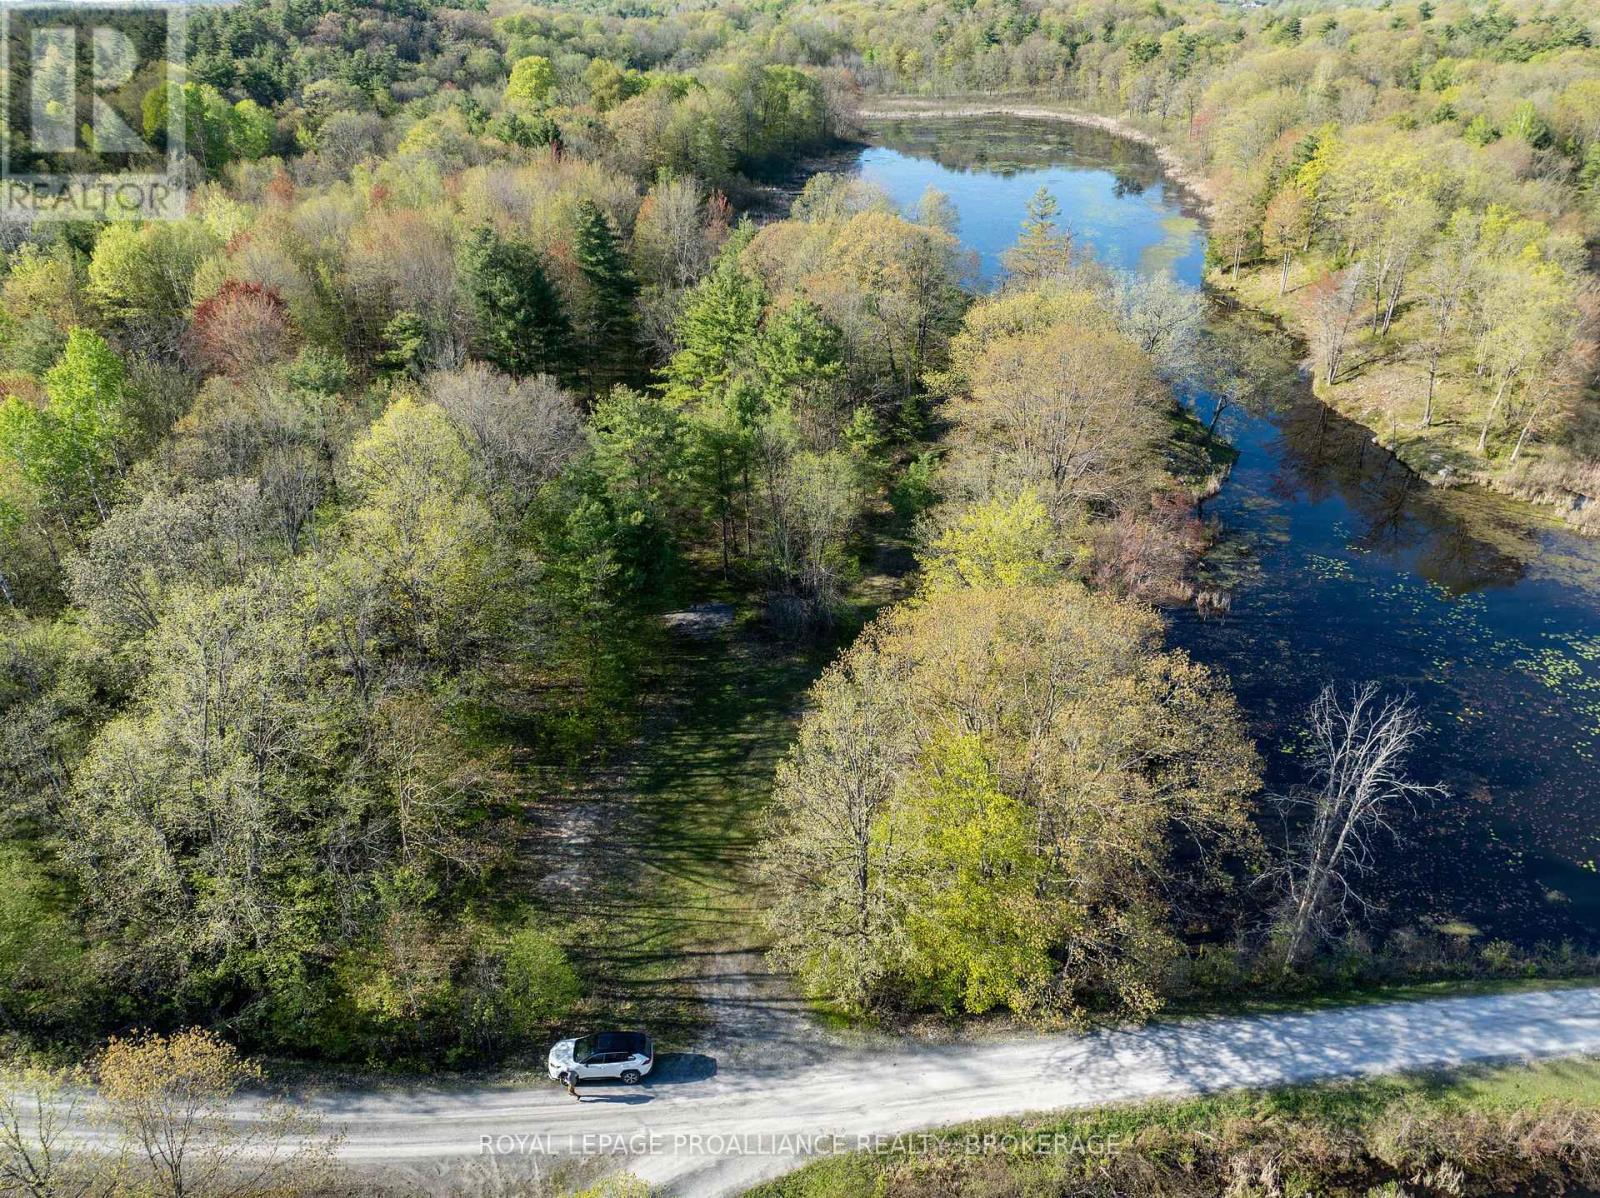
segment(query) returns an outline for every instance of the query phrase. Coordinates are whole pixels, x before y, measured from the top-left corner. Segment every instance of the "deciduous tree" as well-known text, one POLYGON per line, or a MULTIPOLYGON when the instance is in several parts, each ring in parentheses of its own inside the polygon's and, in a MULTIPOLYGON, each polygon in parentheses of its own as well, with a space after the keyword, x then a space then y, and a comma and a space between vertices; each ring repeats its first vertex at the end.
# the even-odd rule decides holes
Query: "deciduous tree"
POLYGON ((919 557, 924 588, 933 593, 965 587, 988 588, 1042 585, 1058 579, 1063 565, 1057 535, 1044 506, 1032 491, 1024 490, 1011 497, 996 495, 963 509, 940 530, 919 557))
POLYGON ((89 509, 100 519, 109 512, 114 482, 122 467, 119 445, 128 428, 125 387, 126 372, 122 362, 98 333, 82 328, 71 331, 61 357, 44 378, 48 401, 41 407, 12 395, 0 402, 0 450, 12 459, 25 478, 39 489, 59 520, 69 525, 82 518, 89 509))
POLYGON ((1299 965, 1307 953, 1349 921, 1369 910, 1369 897, 1362 891, 1362 881, 1378 867, 1374 836, 1390 831, 1394 809, 1445 794, 1442 787, 1414 782, 1406 773, 1407 759, 1425 731, 1423 720, 1409 696, 1385 698, 1375 682, 1343 690, 1329 684, 1309 710, 1313 773, 1311 783, 1278 798, 1279 806, 1296 827, 1290 847, 1275 872, 1283 888, 1282 906, 1273 931, 1285 966, 1299 965))
POLYGON ((1330 386, 1337 382, 1354 322, 1365 272, 1365 264, 1357 263, 1339 274, 1326 276, 1313 285, 1309 299, 1316 351, 1322 360, 1324 382, 1330 386))
POLYGON ((556 83, 555 71, 549 59, 539 54, 520 59, 513 65, 504 94, 504 100, 508 106, 536 109, 544 105, 550 98, 556 83))
POLYGON ((243 1089, 261 1084, 263 1072, 212 1033, 192 1029, 167 1036, 156 1034, 112 1039, 95 1063, 97 1087, 113 1125, 132 1147, 141 1181, 162 1198, 201 1196, 244 1198, 313 1189, 331 1180, 333 1139, 322 1132, 320 1119, 281 1100, 267 1102, 255 1118, 235 1118, 228 1104, 243 1089))
POLYGON ((1145 355, 1119 333, 1054 325, 1041 330, 993 340, 971 371, 969 396, 950 408, 956 432, 956 470, 971 479, 964 484, 979 494, 1033 489, 1061 528, 1086 509, 1110 510, 1147 490, 1152 478, 1151 446, 1161 434, 1160 408, 1166 401, 1145 355))
POLYGON ((1166 906, 1179 860, 1212 862, 1218 852, 1247 851, 1252 843, 1246 798, 1255 784, 1255 758, 1230 695, 1207 671, 1160 649, 1160 621, 1152 612, 1068 586, 944 590, 880 618, 818 683, 795 748, 778 773, 774 822, 764 860, 776 896, 770 918, 779 959, 796 970, 808 991, 862 1011, 897 1000, 977 1011, 997 1005, 1073 1010, 1089 1000, 1144 1013, 1160 1003, 1160 962, 1173 948, 1166 906))
POLYGON ((1304 196, 1297 187, 1290 185, 1280 190, 1268 204, 1263 220, 1263 250, 1268 256, 1278 258, 1281 264, 1279 295, 1286 293, 1290 267, 1294 254, 1301 251, 1308 232, 1308 211, 1304 196))

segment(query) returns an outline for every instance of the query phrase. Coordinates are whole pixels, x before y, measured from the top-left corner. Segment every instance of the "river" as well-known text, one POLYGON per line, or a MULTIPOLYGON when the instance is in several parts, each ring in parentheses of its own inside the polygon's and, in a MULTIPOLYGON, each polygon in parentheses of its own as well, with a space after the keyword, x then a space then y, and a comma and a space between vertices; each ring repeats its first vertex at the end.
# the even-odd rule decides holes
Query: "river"
MULTIPOLYGON (((1296 751, 1304 708, 1325 682, 1371 680, 1414 693, 1429 722, 1428 742, 1412 761, 1415 776, 1448 785, 1450 796, 1398 820, 1402 838, 1375 889, 1389 925, 1430 929, 1476 941, 1600 943, 1600 791, 1595 765, 1600 733, 1600 544, 1550 524, 1532 509, 1476 490, 1431 487, 1372 441, 1372 435, 1316 401, 1298 369, 1296 346, 1266 322, 1219 309, 1215 319, 1234 322, 1259 375, 1272 381, 1261 401, 1225 412, 1220 428, 1240 454, 1223 492, 1206 506, 1224 534, 1204 568, 1233 587, 1233 607, 1223 616, 1171 613, 1170 640, 1230 677, 1267 761, 1268 786, 1281 788, 1304 776, 1296 751)), ((1190 287, 1202 285, 1204 232, 1197 208, 1162 173, 1152 150, 1096 129, 1013 117, 874 121, 853 169, 909 209, 930 186, 949 195, 959 216, 958 236, 975 253, 984 285, 1000 277, 999 253, 1014 241, 1028 199, 1042 185, 1055 195, 1076 242, 1119 271, 1167 271, 1190 287)), ((1196 392, 1185 397, 1205 414, 1211 398, 1196 392)))

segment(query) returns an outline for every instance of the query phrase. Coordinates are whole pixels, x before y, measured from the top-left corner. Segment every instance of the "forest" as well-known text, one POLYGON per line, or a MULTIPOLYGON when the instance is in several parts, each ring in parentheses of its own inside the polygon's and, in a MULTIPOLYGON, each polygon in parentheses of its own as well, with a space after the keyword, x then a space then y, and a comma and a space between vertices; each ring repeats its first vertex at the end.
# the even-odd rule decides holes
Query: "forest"
POLYGON ((963 11, 908 4, 880 23, 862 9, 844 10, 865 88, 906 95, 1043 98, 1076 110, 1115 116, 1166 146, 1211 207, 1211 280, 1252 306, 1282 317, 1311 344, 1322 398, 1375 431, 1422 475, 1447 481, 1469 479, 1551 506, 1580 529, 1595 531, 1600 441, 1593 401, 1597 329, 1592 250, 1600 206, 1600 96, 1594 16, 1584 4, 1436 5, 1112 6, 1097 13, 979 4, 963 11))
POLYGON ((174 105, 184 113, 191 193, 183 220, 4 226, 0 348, 0 1023, 17 1044, 86 1047, 131 1028, 212 1027, 249 1051, 326 1061, 468 1065, 505 1060, 595 1001, 572 926, 523 882, 555 867, 526 816, 641 728, 639 679, 663 669, 662 614, 725 598, 770 651, 823 657, 745 865, 765 896, 772 952, 811 997, 853 1015, 1153 1013, 1175 995, 1346 968, 1367 848, 1387 805, 1430 790, 1403 765, 1425 728, 1401 696, 1331 689, 1307 715, 1308 785, 1273 801, 1227 679, 1165 645, 1161 608, 1203 601, 1192 568, 1212 535, 1197 506, 1227 472, 1228 448, 1176 402, 1180 374, 1232 378, 1199 296, 1106 270, 1080 249, 1048 195, 1036 198, 996 291, 981 291, 940 194, 909 209, 823 163, 871 94, 1031 96, 1124 119, 1167 140, 1208 191, 1213 282, 1306 333, 1328 398, 1441 469, 1558 502, 1580 524, 1600 510, 1592 251, 1600 220, 1600 22, 1585 4, 1232 5, 1191 0, 673 6, 253 0, 190 13, 187 80, 126 115, 158 141, 174 105), (885 605, 861 601, 863 579, 897 536, 915 557, 885 605))

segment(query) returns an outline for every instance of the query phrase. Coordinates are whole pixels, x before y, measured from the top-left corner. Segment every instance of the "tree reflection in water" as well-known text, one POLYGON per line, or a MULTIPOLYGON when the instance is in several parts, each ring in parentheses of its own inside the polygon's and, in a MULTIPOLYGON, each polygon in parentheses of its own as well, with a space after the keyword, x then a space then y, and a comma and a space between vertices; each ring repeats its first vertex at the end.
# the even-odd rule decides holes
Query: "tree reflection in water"
MULTIPOLYGON (((1431 487, 1373 441, 1372 433, 1316 402, 1297 366, 1306 351, 1265 320, 1219 305, 1187 401, 1239 450, 1231 478, 1205 508, 1226 534, 1208 561, 1206 585, 1232 589, 1232 610, 1210 619, 1173 612, 1171 639, 1230 675, 1264 752, 1273 786, 1301 779, 1296 750, 1304 708, 1326 682, 1374 679, 1415 693, 1429 724, 1424 750, 1413 760, 1420 778, 1448 783, 1453 797, 1418 813, 1385 897, 1392 923, 1472 924, 1483 938, 1600 940, 1600 789, 1593 766, 1600 749, 1600 544, 1540 524, 1527 510, 1474 489, 1431 487)), ((1182 283, 1200 285, 1202 236, 1193 207, 1165 181, 1152 151, 1098 130, 1037 120, 923 120, 876 125, 858 168, 908 209, 932 186, 948 195, 959 216, 959 235, 980 259, 984 281, 999 281, 999 255, 1014 241, 1028 199, 1042 183, 1052 190, 1079 244, 1118 269, 1169 269, 1182 283)))

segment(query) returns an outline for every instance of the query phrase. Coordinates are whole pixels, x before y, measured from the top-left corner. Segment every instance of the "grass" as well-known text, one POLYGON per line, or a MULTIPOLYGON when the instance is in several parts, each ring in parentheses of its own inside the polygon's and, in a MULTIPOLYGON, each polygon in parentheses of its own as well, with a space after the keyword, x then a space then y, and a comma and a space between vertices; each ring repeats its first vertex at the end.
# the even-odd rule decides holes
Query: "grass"
POLYGON ((802 695, 821 667, 815 656, 760 642, 759 634, 740 627, 728 635, 670 644, 638 736, 609 762, 598 758, 579 767, 575 787, 558 801, 583 803, 597 801, 588 789, 605 777, 597 835, 582 879, 570 893, 545 902, 545 911, 565 922, 563 933, 588 984, 592 1014, 616 1023, 648 1026, 667 1046, 686 1044, 704 1022, 696 985, 717 954, 751 948, 755 919, 748 869, 759 835, 773 769, 790 741, 802 695))
MULTIPOLYGON (((1434 1166, 1457 1157, 1478 1169, 1468 1180, 1524 1170, 1571 1182, 1576 1172, 1572 1157, 1592 1152, 1600 1119, 1600 1061, 1588 1059, 1513 1064, 1284 1087, 1258 1092, 1232 1091, 1193 1098, 973 1123, 933 1133, 927 1145, 912 1138, 904 1151, 825 1158, 750 1192, 763 1198, 853 1198, 857 1195, 1100 1194, 1206 1194, 1209 1175, 1220 1177, 1246 1163, 1261 1184, 1227 1192, 1254 1195, 1371 1193, 1387 1179, 1431 1155, 1434 1166), (1551 1119, 1568 1140, 1542 1146, 1529 1119, 1551 1119), (970 1151, 971 1137, 998 1137, 980 1151, 970 1151), (1544 1159, 1508 1161, 1506 1156, 1519 1152, 1544 1159)), ((1412 1194, 1443 1193, 1422 1182, 1412 1194)))
POLYGON ((556 922, 586 982, 587 1000, 581 1016, 650 1029, 667 1049, 688 1046, 704 1031, 709 1018, 702 986, 744 973, 764 947, 754 866, 777 764, 792 742, 809 686, 868 620, 899 595, 912 565, 908 521, 881 504, 855 546, 864 567, 847 594, 836 625, 810 644, 792 645, 769 635, 757 606, 706 562, 695 572, 694 601, 726 601, 736 609, 735 625, 725 633, 703 637, 663 634, 648 677, 639 679, 643 709, 631 740, 580 764, 551 804, 589 804, 600 813, 599 838, 589 846, 581 885, 538 901, 540 911, 556 922))

